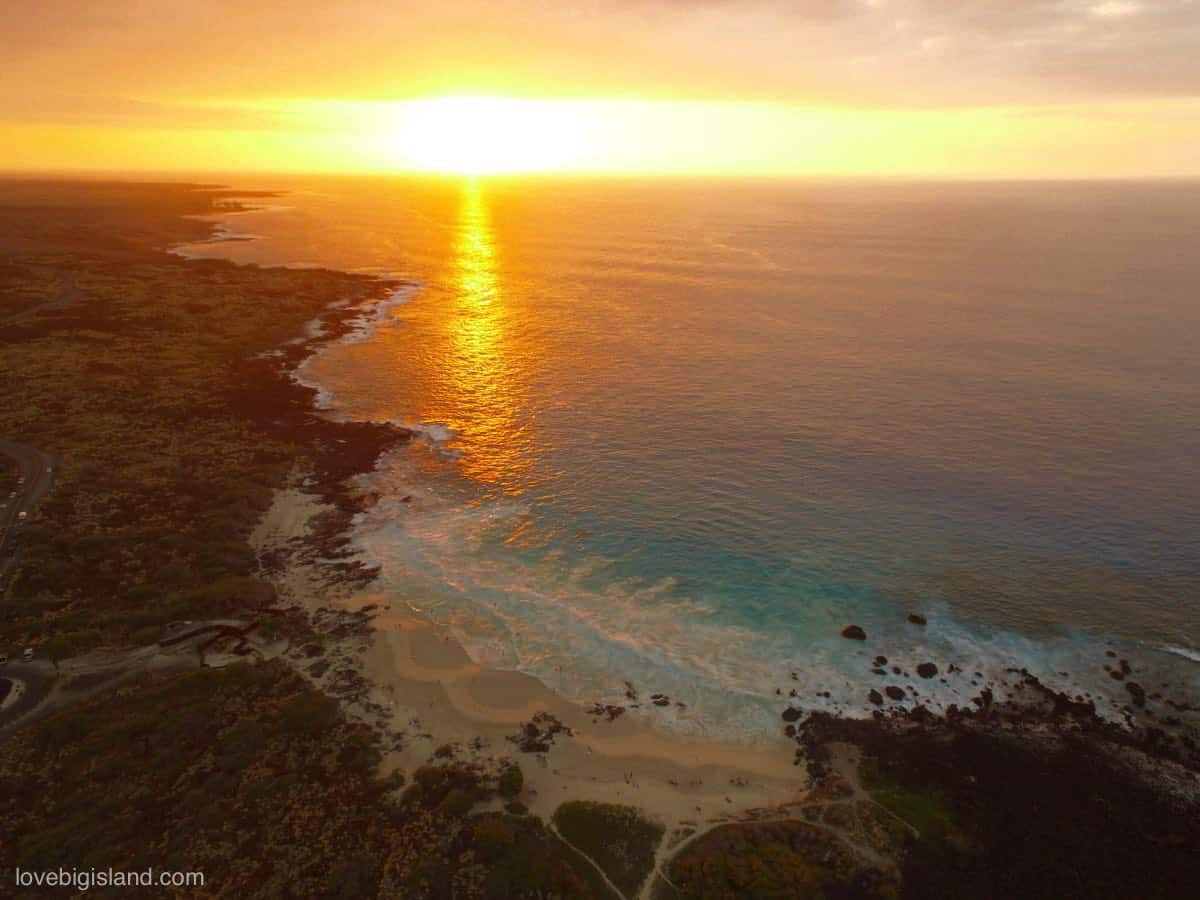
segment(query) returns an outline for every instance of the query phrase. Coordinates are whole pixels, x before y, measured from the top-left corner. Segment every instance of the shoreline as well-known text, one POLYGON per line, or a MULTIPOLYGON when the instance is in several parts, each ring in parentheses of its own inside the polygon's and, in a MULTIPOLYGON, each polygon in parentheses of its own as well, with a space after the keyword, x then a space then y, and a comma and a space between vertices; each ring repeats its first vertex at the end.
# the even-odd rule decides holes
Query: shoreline
POLYGON ((304 324, 304 334, 260 354, 242 366, 265 419, 271 409, 274 426, 294 429, 302 417, 310 439, 339 444, 335 460, 328 457, 311 472, 295 472, 292 485, 276 490, 272 506, 251 538, 264 576, 275 585, 286 612, 302 613, 327 643, 317 663, 307 665, 303 649, 286 656, 290 665, 317 687, 337 696, 353 717, 370 724, 385 747, 384 771, 411 773, 446 743, 457 747, 456 757, 480 762, 512 759, 527 763, 525 804, 548 819, 563 800, 626 801, 671 826, 682 827, 738 821, 752 810, 793 805, 804 797, 806 779, 787 738, 763 736, 758 750, 705 738, 659 733, 648 719, 627 715, 612 718, 562 697, 532 676, 515 671, 486 669, 474 663, 456 640, 410 612, 394 617, 380 612, 380 598, 368 593, 373 576, 349 546, 348 529, 368 498, 351 481, 372 471, 382 455, 415 439, 417 432, 392 423, 350 420, 333 414, 322 401, 322 389, 303 380, 303 365, 336 341, 362 339, 386 320, 388 311, 421 287, 416 281, 367 276, 367 287, 304 324), (541 713, 559 726, 546 752, 520 751, 518 738, 541 713))
MULTIPOLYGON (((372 448, 376 451, 370 462, 332 473, 317 474, 315 481, 302 489, 333 503, 333 509, 281 513, 291 523, 268 540, 257 550, 261 558, 287 556, 285 545, 315 539, 326 548, 336 547, 333 557, 354 560, 356 552, 349 546, 354 517, 370 503, 369 491, 349 481, 373 473, 388 452, 420 438, 419 430, 387 422, 358 421, 333 411, 327 389, 303 379, 303 369, 312 359, 336 343, 366 340, 387 320, 390 309, 407 301, 424 286, 418 281, 365 274, 370 288, 331 307, 305 325, 305 335, 263 354, 289 382, 310 395, 310 414, 336 427, 382 431, 390 437, 372 448)), ((402 646, 371 647, 372 661, 363 667, 371 681, 391 692, 416 684, 439 684, 447 702, 461 715, 482 725, 515 725, 541 711, 555 710, 576 723, 610 719, 604 712, 616 710, 627 730, 635 718, 647 753, 688 766, 692 744, 712 747, 718 760, 755 753, 744 744, 725 744, 718 738, 675 733, 655 728, 653 720, 622 707, 594 705, 594 711, 555 692, 534 676, 514 670, 487 669, 474 664, 458 641, 410 609, 403 620, 379 616, 374 627, 382 634, 398 633, 428 643, 425 632, 439 635, 446 651, 423 669, 402 646), (491 691, 490 703, 482 701, 473 686, 485 680, 508 687, 491 691)), ((803 698, 777 691, 785 723, 810 715, 843 717, 853 721, 886 715, 892 718, 933 715, 951 717, 961 708, 950 701, 931 712, 916 692, 901 705, 889 705, 883 714, 870 689, 871 698, 859 710, 800 709, 803 698)), ((982 705, 982 698, 997 695, 997 700, 1021 704, 1019 678, 1010 685, 1007 675, 1019 671, 1013 667, 977 685, 973 679, 960 701, 982 705)), ((1125 727, 1137 731, 1128 706, 1122 711, 1114 704, 1106 717, 1098 713, 1091 694, 1056 694, 1072 702, 1087 703, 1098 720, 1118 724, 1123 714, 1125 727)), ((763 755, 782 753, 788 767, 800 762, 785 758, 794 735, 790 727, 781 734, 756 736, 755 743, 769 749, 763 755)), ((589 752, 614 752, 609 744, 634 737, 620 728, 610 730, 609 736, 590 735, 589 752)), ((297 592, 310 615, 326 606, 317 598, 324 590, 310 583, 297 592)), ((338 603, 372 605, 340 585, 338 603)), ((367 570, 353 583, 358 590, 369 590, 375 576, 367 570)), ((747 771, 782 773, 780 766, 754 764, 747 771)), ((287 487, 275 495, 287 507, 294 504, 287 487)), ((864 676, 861 686, 865 700, 872 683, 864 676)), ((217 218, 230 210, 219 210, 208 222, 216 228, 217 218)), ((233 214, 252 212, 261 207, 239 208, 233 214)), ((292 572, 277 570, 286 583, 292 572)), ((299 564, 313 566, 312 554, 299 564)), ((943 676, 960 671, 953 664, 943 676)), ((229 192, 231 198, 255 195, 229 192)), ((1174 705, 1177 710, 1190 711, 1186 704, 1174 705)), ((274 509, 264 519, 264 525, 277 513, 274 509)), ((282 192, 268 192, 268 196, 282 196, 282 192)))
MULTIPOLYGON (((1000 629, 994 637, 987 629, 976 629, 974 620, 956 617, 952 609, 935 604, 923 610, 931 619, 930 631, 889 632, 882 640, 873 622, 863 621, 872 637, 855 658, 847 655, 835 632, 851 621, 829 621, 830 633, 819 636, 834 661, 827 671, 798 684, 787 673, 803 665, 807 648, 801 646, 794 657, 779 656, 777 670, 765 676, 758 672, 738 685, 769 713, 754 724, 766 733, 774 716, 792 699, 805 710, 868 717, 878 708, 871 695, 895 686, 903 691, 902 700, 889 693, 885 708, 922 706, 942 714, 953 705, 970 703, 983 687, 1002 697, 1009 696, 1008 671, 1028 667, 1057 689, 1095 702, 1104 715, 1118 722, 1127 715, 1130 698, 1124 685, 1110 680, 1105 652, 1111 648, 1132 661, 1141 682, 1161 683, 1167 667, 1188 667, 1196 661, 1188 647, 1164 646, 1108 634, 1085 635, 1082 629, 1044 639, 1013 629, 1000 629), (934 663, 939 671, 935 678, 919 676, 920 667, 934 663), (882 673, 870 660, 885 655, 891 662, 882 673)), ((358 422, 337 411, 337 398, 316 380, 306 380, 306 364, 335 342, 366 340, 386 319, 394 303, 402 303, 423 285, 408 280, 389 298, 362 304, 356 333, 334 336, 295 364, 292 377, 302 386, 317 391, 314 407, 333 421, 358 422)), ((1200 683, 1181 670, 1176 679, 1190 696, 1200 690, 1200 683)), ((621 703, 618 689, 602 691, 608 702, 621 703)), ((590 700, 561 683, 557 685, 582 703, 590 700)), ((423 427, 400 420, 400 427, 419 433, 423 427)), ((655 686, 676 694, 680 686, 669 684, 655 686)), ((539 674, 553 684, 555 675, 544 668, 539 674)), ((903 630, 903 610, 898 610, 894 622, 903 630)), ((382 458, 370 470, 380 471, 382 458)), ((235 215, 255 210, 236 210, 235 215)), ((621 678, 612 679, 614 689, 621 678)))
MULTIPOLYGON (((535 814, 549 820, 561 801, 584 800, 630 804, 671 829, 707 830, 726 823, 794 819, 821 779, 822 750, 814 732, 862 738, 877 728, 884 734, 899 723, 952 728, 992 716, 992 709, 1015 709, 1010 721, 1032 737, 1063 727, 1062 709, 1073 711, 1068 731, 1084 724, 1098 746, 1125 746, 1154 756, 1165 752, 1161 728, 1126 717, 1123 725, 1101 718, 1093 701, 1055 691, 1021 670, 1013 691, 988 682, 971 701, 979 711, 953 706, 933 714, 918 700, 912 707, 867 710, 862 718, 795 708, 785 696, 780 731, 756 741, 757 748, 659 731, 650 719, 571 702, 531 675, 477 665, 453 636, 409 610, 393 612, 389 598, 370 593, 375 572, 355 570, 349 579, 327 579, 328 563, 360 568, 349 534, 355 517, 371 500, 354 480, 373 471, 386 453, 418 438, 418 432, 389 423, 361 422, 336 416, 320 387, 304 381, 300 372, 310 359, 338 341, 364 339, 386 320, 389 310, 421 287, 415 282, 369 276, 369 287, 305 325, 305 335, 257 360, 307 396, 308 414, 335 429, 359 430, 368 437, 366 453, 354 452, 357 464, 300 475, 291 486, 279 490, 251 540, 260 559, 274 560, 268 576, 292 610, 303 614, 325 642, 315 663, 302 648, 288 662, 315 686, 338 697, 351 716, 370 725, 385 749, 384 772, 409 774, 439 755, 491 768, 532 759, 521 800, 535 814), (1021 695, 1032 684, 1035 700, 1021 695), (993 687, 1002 694, 992 708, 993 687)), ((1182 743, 1182 757, 1197 767, 1187 723, 1169 715, 1166 725, 1182 743)))

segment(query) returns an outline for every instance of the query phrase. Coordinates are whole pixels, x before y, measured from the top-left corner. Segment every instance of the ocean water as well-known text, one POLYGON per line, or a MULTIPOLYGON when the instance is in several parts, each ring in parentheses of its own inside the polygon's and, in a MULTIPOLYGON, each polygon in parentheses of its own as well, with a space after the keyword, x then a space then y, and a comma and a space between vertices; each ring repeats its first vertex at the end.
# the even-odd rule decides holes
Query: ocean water
POLYGON ((1130 660, 1142 684, 1200 688, 1200 253, 1200 183, 1003 183, 374 179, 233 182, 290 191, 258 212, 226 217, 224 238, 183 251, 265 264, 316 265, 393 275, 411 281, 353 337, 316 355, 302 370, 334 415, 396 421, 422 430, 421 442, 387 457, 363 485, 380 496, 353 536, 365 559, 383 566, 379 589, 456 632, 479 662, 530 672, 577 700, 623 699, 627 682, 687 704, 643 709, 667 728, 746 739, 777 728, 784 703, 866 714, 866 690, 894 683, 911 690, 907 703, 958 704, 1024 666, 1054 686, 1094 697, 1111 712, 1130 698, 1106 670, 1109 649, 1130 660), (850 622, 867 629, 865 644, 839 636, 850 622), (929 660, 941 677, 918 679, 914 665, 929 660), (876 653, 890 658, 886 677, 870 671, 876 653), (911 610, 929 618, 925 628, 907 622, 911 610))

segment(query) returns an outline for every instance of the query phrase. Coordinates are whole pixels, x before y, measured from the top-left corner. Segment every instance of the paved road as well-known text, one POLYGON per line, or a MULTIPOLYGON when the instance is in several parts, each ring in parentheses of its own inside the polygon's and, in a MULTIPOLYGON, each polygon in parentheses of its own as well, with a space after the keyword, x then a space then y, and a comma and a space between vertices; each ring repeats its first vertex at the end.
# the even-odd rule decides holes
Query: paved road
POLYGON ((9 497, 6 490, 0 497, 0 556, 0 594, 7 586, 7 580, 15 559, 17 545, 23 525, 19 524, 22 510, 32 516, 35 507, 49 491, 52 485, 55 459, 52 455, 32 447, 0 438, 0 454, 12 458, 17 464, 24 483, 10 490, 15 490, 16 497, 9 497))
POLYGON ((51 663, 40 660, 29 662, 14 660, 0 668, 0 679, 5 679, 12 683, 12 687, 0 709, 0 735, 4 734, 8 726, 14 723, 41 705, 46 699, 56 678, 56 674, 51 663))
POLYGON ((111 691, 145 673, 189 670, 214 663, 205 656, 205 649, 217 634, 231 634, 243 637, 253 630, 255 624, 240 620, 209 620, 183 624, 165 630, 160 643, 119 651, 98 651, 63 661, 57 666, 43 656, 28 662, 19 656, 21 648, 14 646, 7 648, 13 658, 0 668, 0 678, 13 683, 14 689, 0 705, 0 741, 13 730, 24 727, 55 711, 111 691))

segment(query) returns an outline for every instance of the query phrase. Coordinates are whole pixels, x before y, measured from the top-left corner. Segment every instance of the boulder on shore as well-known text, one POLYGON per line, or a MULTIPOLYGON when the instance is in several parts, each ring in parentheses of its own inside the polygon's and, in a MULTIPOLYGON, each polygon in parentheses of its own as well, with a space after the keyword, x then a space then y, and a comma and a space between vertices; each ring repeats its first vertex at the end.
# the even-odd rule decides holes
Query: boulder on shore
POLYGON ((1145 691, 1138 683, 1130 681, 1125 684, 1126 690, 1130 693, 1132 702, 1135 706, 1140 708, 1145 706, 1146 700, 1146 695, 1145 691))
POLYGON ((925 626, 927 624, 927 620, 925 616, 917 613, 910 613, 907 618, 910 623, 921 626, 925 626))

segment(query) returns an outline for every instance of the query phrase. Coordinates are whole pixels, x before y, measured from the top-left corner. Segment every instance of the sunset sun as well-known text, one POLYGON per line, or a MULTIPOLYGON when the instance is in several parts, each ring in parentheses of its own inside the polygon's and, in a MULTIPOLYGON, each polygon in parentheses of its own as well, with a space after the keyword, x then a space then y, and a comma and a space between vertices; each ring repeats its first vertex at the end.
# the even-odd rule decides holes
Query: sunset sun
POLYGON ((586 150, 584 117, 566 103, 487 96, 453 96, 405 103, 400 109, 394 137, 396 153, 414 169, 446 173, 479 174, 557 170, 577 162, 586 150))

